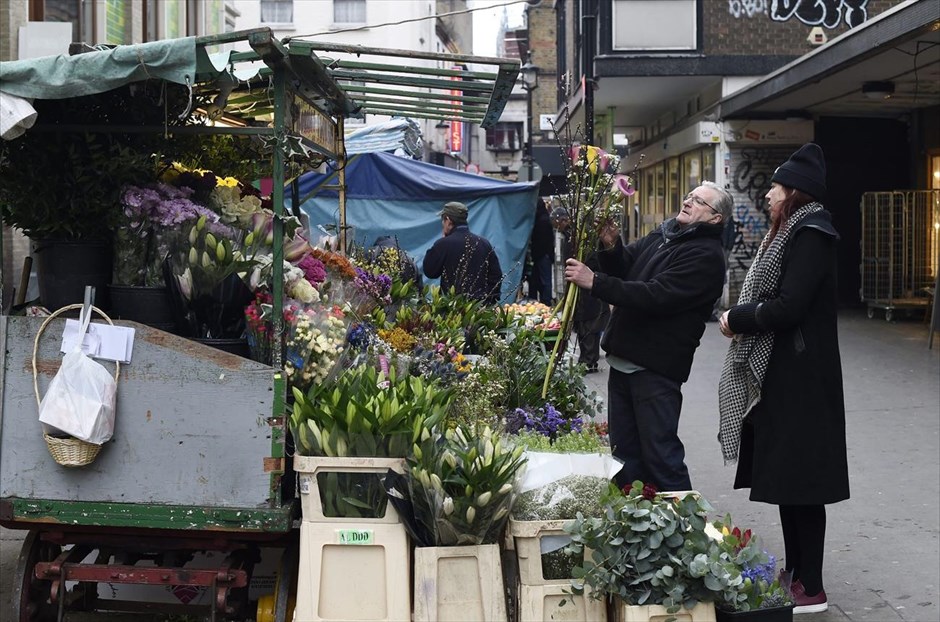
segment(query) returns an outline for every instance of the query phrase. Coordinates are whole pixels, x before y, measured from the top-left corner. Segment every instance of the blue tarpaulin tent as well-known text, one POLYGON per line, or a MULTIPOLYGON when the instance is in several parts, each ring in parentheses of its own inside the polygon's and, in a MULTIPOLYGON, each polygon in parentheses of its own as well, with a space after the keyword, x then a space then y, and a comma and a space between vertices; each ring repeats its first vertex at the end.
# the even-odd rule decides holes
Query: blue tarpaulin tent
MULTIPOLYGON (((504 273, 502 301, 512 301, 520 284, 527 246, 533 225, 538 192, 537 183, 511 183, 383 153, 362 153, 350 158, 346 167, 347 192, 346 216, 352 239, 359 245, 371 246, 377 237, 384 235, 396 236, 400 247, 416 259, 421 269, 425 252, 441 235, 440 211, 446 202, 457 200, 468 205, 470 230, 487 238, 494 246, 504 273)), ((335 229, 339 222, 338 192, 333 186, 339 183, 334 170, 325 174, 307 173, 299 178, 300 208, 309 218, 311 232, 320 226, 335 229)))

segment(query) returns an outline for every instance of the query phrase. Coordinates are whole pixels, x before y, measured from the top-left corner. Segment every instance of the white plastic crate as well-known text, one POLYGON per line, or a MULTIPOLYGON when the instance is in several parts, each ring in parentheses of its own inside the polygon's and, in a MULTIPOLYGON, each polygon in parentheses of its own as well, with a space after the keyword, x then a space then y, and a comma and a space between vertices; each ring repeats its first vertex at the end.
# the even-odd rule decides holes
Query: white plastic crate
POLYGON ((494 545, 439 547, 415 547, 414 622, 455 622, 459 621, 490 622, 506 622, 507 613, 499 547, 494 545))
POLYGON ((601 622, 607 620, 607 607, 605 599, 594 600, 587 593, 580 595, 570 594, 570 585, 521 585, 518 594, 517 622, 569 621, 576 622, 601 622))
POLYGON ((674 614, 668 613, 666 607, 659 605, 626 605, 619 601, 614 604, 614 615, 610 622, 664 622, 668 620, 674 622, 717 622, 714 603, 699 603, 690 610, 683 608, 674 614))
POLYGON ((351 520, 367 523, 399 523, 400 519, 393 506, 382 496, 385 507, 384 513, 374 518, 341 516, 327 516, 324 512, 320 483, 323 475, 330 473, 358 475, 364 477, 375 477, 375 481, 381 490, 380 478, 386 474, 389 469, 399 473, 404 473, 405 460, 400 458, 353 457, 344 458, 294 456, 294 469, 298 474, 298 486, 300 495, 303 521, 344 523, 351 520))
POLYGON ((562 549, 570 540, 570 536, 564 531, 563 527, 567 520, 542 521, 519 521, 511 519, 509 523, 509 533, 512 537, 513 547, 516 551, 520 581, 522 585, 566 585, 570 583, 570 578, 545 579, 543 571, 542 556, 545 552, 562 549))
POLYGON ((410 575, 410 545, 403 525, 375 523, 322 523, 305 521, 301 523, 297 595, 294 622, 345 622, 359 621, 398 622, 411 620, 410 575))

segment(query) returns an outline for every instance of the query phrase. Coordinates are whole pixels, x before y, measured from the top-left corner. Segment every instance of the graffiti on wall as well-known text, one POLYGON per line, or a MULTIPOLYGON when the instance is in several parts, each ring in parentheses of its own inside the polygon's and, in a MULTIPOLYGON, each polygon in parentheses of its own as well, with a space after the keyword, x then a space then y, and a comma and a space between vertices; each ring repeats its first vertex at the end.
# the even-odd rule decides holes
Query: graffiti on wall
POLYGON ((772 20, 782 22, 788 21, 794 18, 807 25, 814 26, 821 25, 827 28, 835 28, 844 20, 851 28, 863 24, 867 19, 867 5, 869 0, 728 0, 729 12, 735 18, 769 15, 772 20))
POLYGON ((760 15, 766 15, 770 4, 770 0, 729 0, 729 11, 732 16, 736 18, 746 17, 751 18, 760 15))
POLYGON ((729 255, 729 270, 728 279, 730 300, 736 300, 743 279, 755 256, 770 226, 770 219, 765 196, 770 187, 770 180, 777 166, 788 158, 791 152, 789 147, 777 148, 754 148, 732 149, 728 163, 729 181, 728 189, 734 200, 734 239, 729 255))
POLYGON ((867 18, 867 8, 868 0, 773 0, 770 10, 770 17, 775 21, 787 21, 794 17, 803 23, 812 26, 821 25, 827 28, 836 28, 844 16, 845 24, 853 27, 863 24, 867 18))

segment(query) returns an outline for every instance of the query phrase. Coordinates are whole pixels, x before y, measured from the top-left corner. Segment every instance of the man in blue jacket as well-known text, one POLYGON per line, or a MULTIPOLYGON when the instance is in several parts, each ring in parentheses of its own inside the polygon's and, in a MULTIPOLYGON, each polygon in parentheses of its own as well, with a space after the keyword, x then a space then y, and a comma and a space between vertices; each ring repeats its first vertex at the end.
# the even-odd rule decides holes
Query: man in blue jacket
POLYGON ((687 195, 677 216, 664 222, 656 231, 624 247, 616 224, 610 223, 601 231, 598 273, 573 259, 566 260, 565 279, 589 291, 591 295, 615 306, 602 343, 610 369, 608 384, 609 432, 613 455, 624 464, 615 479, 619 487, 637 480, 654 484, 660 491, 690 490, 692 486, 684 458, 684 447, 677 433, 682 400, 681 386, 688 378, 694 354, 717 299, 723 291, 725 265, 722 236, 725 221, 730 220, 734 199, 717 184, 705 181, 687 195))
POLYGON ((440 287, 445 291, 453 287, 457 293, 494 305, 499 302, 502 273, 498 257, 490 242, 483 237, 470 232, 467 222, 469 209, 462 202, 447 202, 440 213, 442 224, 442 237, 435 242, 425 255, 423 263, 423 269, 425 276, 432 279, 440 277, 440 287))

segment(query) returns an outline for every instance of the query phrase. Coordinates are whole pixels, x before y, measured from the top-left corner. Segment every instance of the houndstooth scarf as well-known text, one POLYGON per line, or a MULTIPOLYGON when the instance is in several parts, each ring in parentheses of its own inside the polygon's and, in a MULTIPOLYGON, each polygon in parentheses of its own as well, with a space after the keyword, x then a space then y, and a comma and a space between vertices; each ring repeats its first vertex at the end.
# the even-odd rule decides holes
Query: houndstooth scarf
MULTIPOLYGON (((734 463, 738 458, 742 425, 744 418, 761 399, 761 388, 773 345, 774 332, 736 335, 732 342, 727 353, 718 387, 720 422, 719 440, 726 465, 734 463)), ((772 240, 766 235, 746 275, 737 305, 768 300, 777 296, 785 248, 794 225, 810 214, 823 210, 822 204, 815 202, 803 206, 789 217, 772 240)))

